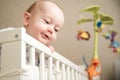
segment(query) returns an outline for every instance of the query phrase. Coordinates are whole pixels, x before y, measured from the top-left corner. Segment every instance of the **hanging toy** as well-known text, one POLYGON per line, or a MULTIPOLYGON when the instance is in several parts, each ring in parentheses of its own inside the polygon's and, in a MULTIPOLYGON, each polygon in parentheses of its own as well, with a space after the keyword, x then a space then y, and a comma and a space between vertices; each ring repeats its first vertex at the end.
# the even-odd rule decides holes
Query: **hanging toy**
POLYGON ((88 75, 89 79, 90 80, 94 80, 92 78, 96 76, 99 76, 101 73, 101 67, 99 59, 95 58, 95 55, 94 58, 93 57, 92 61, 90 65, 88 65, 86 60, 84 56, 82 57, 83 63, 84 63, 86 67, 86 72, 87 70, 89 77, 88 75))
POLYGON ((77 40, 81 40, 79 39, 84 40, 89 40, 90 39, 90 35, 88 31, 79 30, 77 36, 77 40))
POLYGON ((98 59, 93 59, 91 63, 92 64, 88 66, 87 71, 89 76, 89 80, 93 80, 93 77, 98 76, 101 74, 101 69, 102 71, 100 63, 98 59))
POLYGON ((119 49, 120 45, 119 42, 115 41, 115 37, 117 34, 118 33, 114 31, 110 31, 106 33, 102 36, 106 38, 104 39, 109 39, 110 41, 111 42, 109 47, 112 48, 113 48, 113 52, 117 53, 120 52, 120 47, 119 49))
POLYGON ((97 22, 97 27, 100 28, 102 24, 102 22, 100 21, 97 22))
POLYGON ((110 45, 111 48, 118 48, 119 47, 119 43, 116 41, 112 41, 110 45))
POLYGON ((102 32, 103 28, 104 30, 104 24, 103 26, 102 21, 98 20, 96 23, 97 28, 96 29, 97 32, 102 32))
POLYGON ((120 52, 120 47, 119 49, 120 46, 118 42, 116 41, 112 41, 110 47, 111 48, 113 48, 113 52, 117 53, 120 52))
POLYGON ((111 42, 115 41, 115 37, 117 34, 117 32, 113 31, 109 31, 111 35, 111 42))
POLYGON ((110 39, 111 38, 111 34, 108 32, 104 34, 103 33, 103 37, 106 39, 110 39))

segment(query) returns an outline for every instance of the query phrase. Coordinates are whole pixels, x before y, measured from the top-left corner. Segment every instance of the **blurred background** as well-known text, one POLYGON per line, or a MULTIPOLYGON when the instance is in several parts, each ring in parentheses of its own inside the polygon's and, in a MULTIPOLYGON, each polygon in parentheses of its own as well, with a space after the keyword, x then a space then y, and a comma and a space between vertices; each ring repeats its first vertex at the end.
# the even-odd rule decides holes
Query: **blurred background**
MULTIPOLYGON (((63 27, 59 33, 58 37, 56 41, 53 45, 54 46, 56 51, 67 58, 73 62, 78 65, 80 65, 84 64, 82 60, 83 55, 84 56, 88 64, 90 64, 90 62, 93 56, 93 42, 94 36, 93 23, 86 23, 82 25, 81 26, 77 24, 77 21, 82 18, 93 18, 93 15, 90 13, 81 13, 80 10, 81 10, 92 5, 96 5, 100 6, 100 12, 104 13, 110 16, 114 19, 114 24, 111 26, 106 26, 102 33, 99 34, 98 47, 99 58, 101 62, 102 68, 102 80, 117 80, 118 74, 120 74, 120 67, 119 69, 120 63, 120 53, 113 53, 112 49, 108 47, 110 43, 110 41, 103 38, 102 35, 109 30, 114 30, 118 33, 115 39, 120 43, 120 20, 120 0, 50 0, 57 2, 61 7, 64 13, 65 17, 65 23, 63 26, 63 27), (79 29, 81 29, 89 32, 91 36, 90 40, 86 41, 77 41, 76 38, 77 33, 79 29)), ((24 11, 36 0, 0 0, 0 28, 11 27, 22 27, 23 25, 23 17, 24 11)))

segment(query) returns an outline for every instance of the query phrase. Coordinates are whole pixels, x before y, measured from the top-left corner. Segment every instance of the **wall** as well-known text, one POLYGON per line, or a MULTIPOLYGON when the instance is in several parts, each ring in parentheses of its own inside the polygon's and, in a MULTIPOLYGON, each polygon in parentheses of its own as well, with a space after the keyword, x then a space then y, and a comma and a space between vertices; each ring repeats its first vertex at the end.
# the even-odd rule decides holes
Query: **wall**
MULTIPOLYGON (((78 20, 83 17, 92 17, 92 15, 88 13, 82 14, 84 13, 80 13, 80 10, 88 6, 93 5, 98 5, 101 7, 100 11, 109 15, 113 17, 114 21, 114 25, 112 27, 110 26, 106 26, 105 30, 103 32, 105 32, 111 29, 117 30, 118 34, 116 37, 116 40, 120 42, 120 31, 119 33, 120 27, 120 23, 119 25, 120 19, 119 13, 120 15, 120 0, 53 0, 51 1, 56 1, 61 7, 62 8, 65 15, 65 22, 64 27, 60 32, 58 36, 57 40, 53 45, 55 48, 57 52, 58 52, 69 59, 75 63, 79 65, 83 64, 82 59, 82 58, 84 55, 86 59, 89 64, 91 60, 93 55, 93 38, 94 40, 93 34, 94 30, 93 29, 93 24, 91 23, 85 24, 81 26, 80 26, 76 24, 77 20, 78 20), (77 32, 80 28, 84 30, 88 30, 90 32, 91 36, 90 40, 88 41, 77 41, 75 38, 77 32)), ((18 27, 23 26, 22 20, 24 11, 36 0, 0 0, 0 27, 6 27, 11 26, 18 27)), ((99 44, 98 48, 99 56, 102 66, 103 71, 102 72, 102 80, 115 80, 115 67, 114 63, 116 59, 120 59, 120 54, 116 54, 111 51, 113 50, 108 48, 108 47, 110 43, 107 39, 106 41, 102 36, 102 33, 99 36, 99 44)), ((118 66, 120 63, 119 61, 118 66)), ((118 70, 120 70, 119 68, 118 70)))

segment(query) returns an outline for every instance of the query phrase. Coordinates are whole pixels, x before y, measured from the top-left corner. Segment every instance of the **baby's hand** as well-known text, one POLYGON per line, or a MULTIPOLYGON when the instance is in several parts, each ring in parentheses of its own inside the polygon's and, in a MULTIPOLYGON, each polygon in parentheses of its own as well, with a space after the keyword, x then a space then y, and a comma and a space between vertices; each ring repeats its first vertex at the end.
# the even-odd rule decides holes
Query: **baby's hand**
POLYGON ((52 46, 48 46, 48 49, 49 47, 52 53, 55 51, 53 47, 52 46))

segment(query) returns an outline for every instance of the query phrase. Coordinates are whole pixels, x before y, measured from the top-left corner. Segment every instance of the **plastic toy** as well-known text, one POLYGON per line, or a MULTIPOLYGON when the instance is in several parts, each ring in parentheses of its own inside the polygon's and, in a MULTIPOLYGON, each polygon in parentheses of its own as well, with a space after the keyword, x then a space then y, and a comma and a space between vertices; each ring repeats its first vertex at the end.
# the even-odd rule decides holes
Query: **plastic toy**
POLYGON ((98 32, 102 32, 102 30, 103 30, 105 26, 103 25, 102 20, 101 22, 100 20, 96 22, 97 27, 96 30, 98 32))
POLYGON ((89 40, 90 36, 89 32, 87 31, 79 30, 77 36, 77 40, 81 40, 79 39, 84 40, 89 40))
POLYGON ((89 80, 93 80, 94 75, 95 76, 99 76, 101 73, 101 67, 100 63, 98 59, 93 59, 91 65, 88 66, 87 71, 89 76, 89 80))
POLYGON ((113 48, 113 52, 115 53, 119 53, 120 51, 120 46, 119 42, 115 40, 115 36, 117 35, 117 32, 116 32, 112 30, 113 31, 109 31, 102 36, 106 38, 104 39, 109 39, 110 40, 110 44, 109 48, 113 48))
MULTIPOLYGON (((112 25, 113 23, 113 19, 109 16, 106 15, 99 12, 98 13, 99 9, 99 6, 91 6, 89 7, 84 9, 80 12, 89 12, 93 13, 93 19, 87 18, 86 19, 84 18, 79 20, 79 21, 76 23, 80 25, 86 22, 92 22, 93 20, 94 28, 94 51, 92 60, 90 65, 87 65, 83 57, 84 62, 87 66, 87 69, 86 69, 88 73, 89 79, 90 80, 94 79, 93 78, 93 77, 98 76, 100 76, 102 71, 102 70, 98 54, 98 33, 102 32, 103 28, 104 30, 104 25, 112 25)), ((108 38, 108 39, 112 37, 109 35, 105 37, 108 38)), ((78 38, 77 38, 78 40, 80 39, 78 38)))

